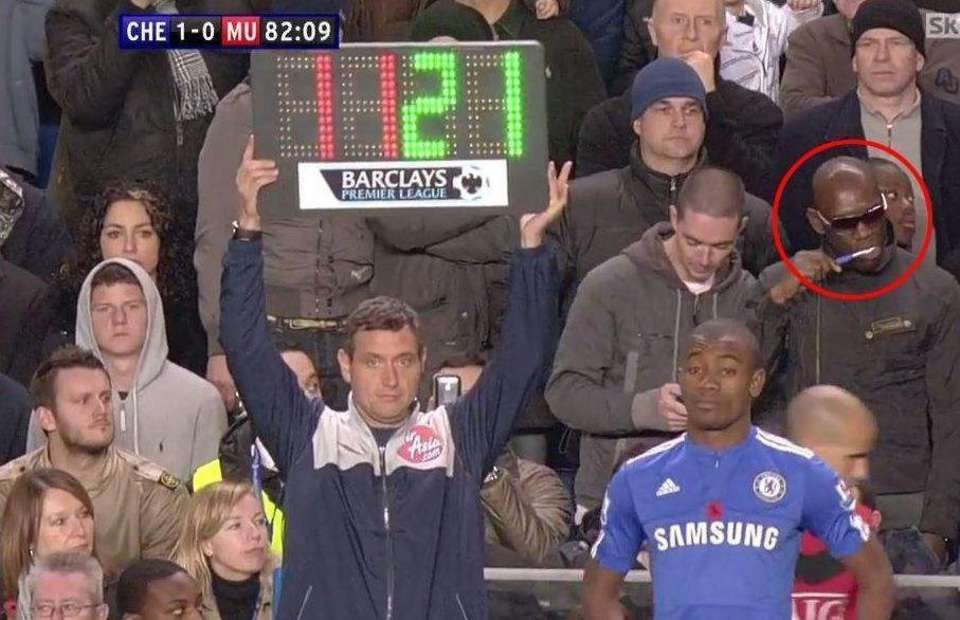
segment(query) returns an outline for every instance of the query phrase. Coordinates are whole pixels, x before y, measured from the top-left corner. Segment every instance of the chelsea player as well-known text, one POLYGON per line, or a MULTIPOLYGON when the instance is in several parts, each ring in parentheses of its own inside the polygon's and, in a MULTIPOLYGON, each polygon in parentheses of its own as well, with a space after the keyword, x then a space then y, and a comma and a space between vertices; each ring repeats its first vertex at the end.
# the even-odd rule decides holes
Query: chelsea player
POLYGON ((650 551, 655 615, 659 619, 790 619, 792 585, 802 532, 809 529, 853 572, 860 587, 859 619, 889 619, 894 602, 892 571, 883 550, 854 509, 854 499, 837 474, 810 451, 751 425, 750 404, 762 392, 765 376, 756 339, 744 325, 730 320, 713 320, 699 326, 691 334, 679 380, 688 415, 688 432, 627 462, 612 479, 603 504, 601 533, 594 547, 584 580, 583 600, 585 615, 590 620, 623 619, 619 598, 624 574, 633 566, 638 553, 644 545, 650 551))

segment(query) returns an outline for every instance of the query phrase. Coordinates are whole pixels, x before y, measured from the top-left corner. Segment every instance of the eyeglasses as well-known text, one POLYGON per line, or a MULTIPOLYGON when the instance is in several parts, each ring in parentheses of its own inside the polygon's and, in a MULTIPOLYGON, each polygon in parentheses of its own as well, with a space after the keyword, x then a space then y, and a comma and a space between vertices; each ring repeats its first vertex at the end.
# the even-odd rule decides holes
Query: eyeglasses
POLYGON ((58 609, 62 618, 73 618, 78 616, 85 610, 99 607, 102 603, 83 604, 71 601, 58 604, 48 603, 40 603, 36 604, 31 607, 34 616, 40 618, 53 618, 58 609))
POLYGON ((842 231, 850 231, 854 230, 862 223, 869 226, 873 225, 881 221, 885 216, 887 205, 886 197, 881 193, 881 202, 871 207, 863 213, 857 216, 841 217, 829 220, 818 210, 813 210, 825 225, 835 230, 842 231))

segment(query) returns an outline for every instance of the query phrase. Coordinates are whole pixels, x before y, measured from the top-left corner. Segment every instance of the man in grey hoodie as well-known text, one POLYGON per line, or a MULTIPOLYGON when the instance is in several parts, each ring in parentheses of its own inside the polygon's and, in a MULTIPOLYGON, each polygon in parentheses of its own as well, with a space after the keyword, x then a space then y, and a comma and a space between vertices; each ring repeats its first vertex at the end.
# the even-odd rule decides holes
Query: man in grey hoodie
POLYGON ((670 221, 654 225, 637 241, 590 272, 577 290, 556 355, 545 397, 557 418, 581 432, 580 465, 575 484, 578 523, 584 513, 599 505, 619 454, 659 444, 686 428, 686 412, 677 382, 678 346, 699 323, 716 318, 749 319, 753 312, 747 308, 757 291, 755 280, 743 267, 735 245, 744 222, 746 196, 741 178, 724 169, 705 165, 690 174, 670 211, 670 221))
MULTIPOLYGON (((216 458, 220 439, 227 428, 227 419, 223 403, 215 387, 200 377, 168 360, 168 349, 162 302, 157 288, 150 276, 135 262, 120 257, 101 262, 90 272, 84 282, 78 299, 76 333, 76 344, 91 351, 102 360, 109 373, 114 396, 115 446, 153 461, 182 480, 189 480, 197 467, 216 458)), ((42 437, 32 420, 28 451, 41 445, 42 437)))

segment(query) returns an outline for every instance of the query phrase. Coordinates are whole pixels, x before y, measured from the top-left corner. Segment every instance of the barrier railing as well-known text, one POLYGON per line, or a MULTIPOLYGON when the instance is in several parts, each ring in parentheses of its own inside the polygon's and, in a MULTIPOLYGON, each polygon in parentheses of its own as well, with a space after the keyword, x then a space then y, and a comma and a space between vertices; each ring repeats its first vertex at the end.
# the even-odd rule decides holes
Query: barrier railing
MULTIPOLYGON (((506 582, 581 582, 583 577, 583 571, 578 569, 537 569, 515 568, 484 568, 484 576, 487 581, 506 582)), ((898 586, 903 587, 936 588, 955 588, 960 589, 960 575, 895 575, 895 581, 898 586)), ((625 578, 626 583, 651 583, 650 572, 637 570, 628 572, 625 578)))
MULTIPOLYGON (((490 594, 490 620, 503 620, 533 619, 540 620, 566 620, 572 617, 580 617, 575 612, 581 603, 583 570, 566 569, 485 568, 485 576, 490 594)), ((895 575, 898 602, 894 618, 901 619, 960 619, 960 575, 895 575)), ((623 591, 625 601, 629 601, 628 617, 640 620, 646 620, 653 617, 653 589, 649 571, 630 571, 626 576, 623 591)), ((811 607, 808 601, 799 599, 795 601, 794 620, 833 620, 844 617, 836 608, 829 612, 815 606, 811 607)))

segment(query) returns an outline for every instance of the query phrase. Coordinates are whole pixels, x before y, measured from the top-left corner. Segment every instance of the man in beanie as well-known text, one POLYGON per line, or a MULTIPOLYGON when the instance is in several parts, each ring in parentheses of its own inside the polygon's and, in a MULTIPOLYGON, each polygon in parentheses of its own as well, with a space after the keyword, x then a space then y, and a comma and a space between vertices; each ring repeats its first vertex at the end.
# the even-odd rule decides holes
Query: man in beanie
MULTIPOLYGON (((852 51, 851 32, 854 15, 865 0, 835 0, 836 13, 808 22, 798 28, 789 38, 787 58, 780 89, 780 102, 787 120, 802 111, 843 96, 857 85, 857 77, 849 61, 852 51)), ((960 104, 960 39, 942 38, 927 38, 926 43, 925 62, 919 78, 921 88, 943 99, 960 104)), ((926 11, 950 13, 960 11, 960 4, 954 0, 915 0, 917 7, 926 11)))
MULTIPOLYGON (((652 225, 669 220, 669 206, 675 205, 679 193, 690 172, 708 161, 715 163, 703 147, 709 117, 707 97, 702 81, 688 64, 678 58, 660 58, 649 64, 637 74, 630 92, 633 143, 628 166, 577 179, 571 186, 571 203, 559 232, 569 277, 575 286, 592 269, 640 238, 652 225)), ((738 244, 746 270, 756 273, 775 260, 776 253, 771 238, 768 204, 747 193, 744 210, 747 221, 738 244)))
MULTIPOLYGON (((928 227, 933 226, 935 235, 925 259, 930 263, 939 265, 957 275, 960 271, 960 218, 953 212, 960 203, 960 106, 942 100, 917 85, 917 77, 924 65, 924 21, 919 11, 910 0, 867 0, 858 10, 852 22, 851 33, 854 42, 851 63, 858 85, 843 97, 799 114, 785 125, 765 197, 772 198, 783 175, 807 150, 830 140, 849 138, 869 139, 891 147, 908 159, 924 177, 931 193, 934 221, 929 223, 921 187, 913 187, 917 200, 917 228, 912 250, 918 254, 928 227)), ((791 180, 784 193, 780 219, 796 249, 809 249, 819 246, 818 237, 807 222, 806 210, 811 204, 813 171, 826 160, 840 155, 893 159, 889 154, 872 148, 849 146, 830 150, 808 160, 791 180)))
MULTIPOLYGON (((704 143, 711 162, 728 168, 743 178, 747 191, 757 194, 761 189, 763 174, 768 167, 782 124, 782 115, 777 105, 766 96, 720 77, 718 55, 726 37, 724 0, 656 0, 647 26, 659 58, 679 58, 694 68, 704 86, 708 115, 704 143)), ((591 110, 583 122, 578 150, 577 169, 579 177, 628 165, 633 138, 631 130, 631 96, 629 90, 624 95, 609 99, 591 110)))

